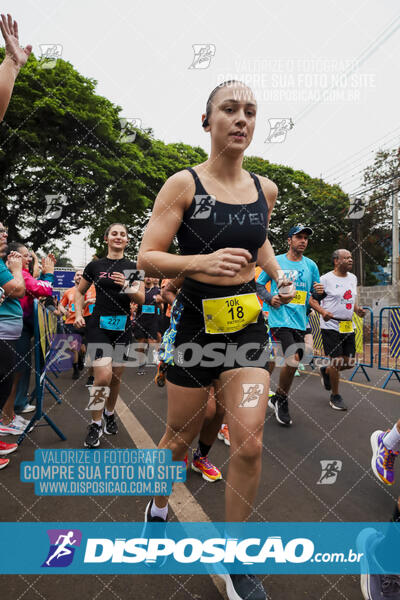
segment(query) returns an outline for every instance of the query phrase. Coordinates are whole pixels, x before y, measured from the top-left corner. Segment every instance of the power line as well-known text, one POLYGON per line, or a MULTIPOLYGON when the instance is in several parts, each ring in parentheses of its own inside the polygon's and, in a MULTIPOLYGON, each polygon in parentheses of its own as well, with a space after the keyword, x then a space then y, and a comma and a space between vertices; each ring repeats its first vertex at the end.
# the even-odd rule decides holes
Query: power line
MULTIPOLYGON (((370 144, 362 148, 358 151, 348 156, 340 161, 334 165, 329 169, 323 172, 324 177, 330 176, 331 173, 337 171, 336 167, 344 163, 348 163, 348 160, 368 149, 375 145, 385 138, 390 135, 395 131, 400 130, 400 125, 383 136, 379 138, 370 144)), ((400 135, 400 131, 399 134, 396 134, 395 138, 400 135)), ((386 142, 386 144, 388 143, 390 142, 386 142)))
MULTIPOLYGON (((342 187, 350 185, 352 182, 356 177, 364 175, 366 170, 369 166, 372 166, 371 163, 370 164, 366 164, 364 168, 360 171, 355 172, 354 174, 350 176, 348 175, 343 179, 335 181, 332 183, 334 184, 342 186, 342 187)), ((379 149, 382 150, 384 149, 379 149)))
MULTIPOLYGON (((400 15, 398 15, 361 53, 352 66, 345 70, 341 77, 346 79, 354 72, 388 40, 397 30, 400 26, 400 15)), ((294 119, 296 124, 312 111, 316 106, 323 102, 325 94, 324 94, 319 99, 305 107, 294 119)), ((336 89, 337 85, 333 84, 326 91, 327 94, 330 90, 336 89)))
POLYGON ((368 192, 383 186, 392 181, 399 179, 399 175, 395 175, 389 179, 376 185, 366 189, 358 188, 358 189, 354 191, 349 193, 348 195, 352 195, 351 196, 364 194, 368 192))
POLYGON ((394 142, 400 139, 400 130, 397 134, 388 140, 387 140, 385 144, 380 145, 377 147, 372 148, 360 156, 352 162, 347 162, 347 166, 343 166, 342 169, 338 168, 336 170, 329 173, 325 171, 324 176, 326 178, 330 178, 337 179, 355 168, 361 164, 367 162, 371 153, 375 154, 379 151, 387 149, 391 146, 393 148, 399 144, 394 142))

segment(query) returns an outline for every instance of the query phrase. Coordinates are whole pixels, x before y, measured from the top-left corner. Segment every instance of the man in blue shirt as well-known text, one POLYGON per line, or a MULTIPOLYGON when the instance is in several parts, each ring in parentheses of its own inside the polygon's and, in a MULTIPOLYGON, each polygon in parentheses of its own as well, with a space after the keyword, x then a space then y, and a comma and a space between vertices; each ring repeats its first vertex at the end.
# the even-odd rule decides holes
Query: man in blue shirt
POLYGON ((303 256, 308 244, 308 240, 314 231, 309 227, 299 224, 290 229, 288 235, 289 251, 285 254, 275 256, 282 269, 282 277, 292 281, 297 293, 290 303, 282 305, 280 301, 276 282, 272 282, 271 289, 271 295, 264 295, 265 285, 270 278, 263 270, 257 279, 257 294, 268 302, 270 306, 268 321, 274 339, 280 342, 285 356, 285 366, 282 367, 276 394, 270 398, 270 404, 274 409, 277 422, 288 427, 292 422, 289 412, 287 395, 290 389, 297 366, 304 353, 304 338, 306 330, 307 318, 306 314, 308 305, 319 310, 319 304, 310 296, 313 290, 319 294, 324 292, 320 280, 319 271, 315 262, 308 258, 303 256))

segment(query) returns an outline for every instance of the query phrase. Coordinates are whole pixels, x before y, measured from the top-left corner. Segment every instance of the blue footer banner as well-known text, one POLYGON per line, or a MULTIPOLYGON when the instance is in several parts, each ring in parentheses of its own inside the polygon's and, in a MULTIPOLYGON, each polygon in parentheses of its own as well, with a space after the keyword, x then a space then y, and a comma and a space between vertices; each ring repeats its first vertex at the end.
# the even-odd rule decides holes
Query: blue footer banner
POLYGON ((96 523, 54 523, 0 523, 0 574, 190 574, 235 573, 272 574, 321 574, 400 573, 400 523, 210 523, 96 523))

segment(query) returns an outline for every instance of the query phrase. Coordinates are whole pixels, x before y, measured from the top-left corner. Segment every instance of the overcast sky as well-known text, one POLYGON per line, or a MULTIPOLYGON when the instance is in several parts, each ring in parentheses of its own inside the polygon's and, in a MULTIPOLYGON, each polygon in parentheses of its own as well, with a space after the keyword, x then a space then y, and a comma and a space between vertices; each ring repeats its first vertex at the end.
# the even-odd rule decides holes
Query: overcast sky
MULTIPOLYGON (((19 22, 21 44, 32 43, 35 55, 41 55, 39 44, 58 44, 62 46, 62 58, 71 62, 79 72, 98 81, 97 92, 123 108, 121 116, 140 119, 143 127, 152 127, 155 137, 167 142, 182 142, 209 150, 209 139, 201 127, 201 116, 209 93, 219 82, 231 78, 245 80, 253 90, 258 101, 257 125, 253 142, 246 153, 303 170, 312 176, 322 176, 328 182, 342 182, 343 189, 350 193, 360 186, 360 172, 370 162, 379 147, 395 147, 400 142, 399 87, 400 12, 399 0, 324 0, 284 0, 278 4, 269 0, 225 0, 198 2, 192 0, 163 2, 86 0, 6 0, 1 7, 2 12, 10 12, 19 22), (288 127, 290 118, 295 125, 280 137, 270 135, 274 119, 289 119, 282 124, 288 127), (196 44, 209 46, 204 60, 196 59, 193 48, 196 44)), ((70 254, 76 264, 84 264, 83 241, 81 236, 74 241, 70 254)))

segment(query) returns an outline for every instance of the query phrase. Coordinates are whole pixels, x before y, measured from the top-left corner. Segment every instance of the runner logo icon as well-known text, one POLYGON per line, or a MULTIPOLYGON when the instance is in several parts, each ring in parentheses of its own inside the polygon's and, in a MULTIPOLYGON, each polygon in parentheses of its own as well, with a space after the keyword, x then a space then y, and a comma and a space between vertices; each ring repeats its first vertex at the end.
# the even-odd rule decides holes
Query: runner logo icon
POLYGON ((322 472, 320 478, 317 484, 334 484, 336 481, 339 473, 342 469, 342 461, 338 460, 322 460, 320 461, 322 472))
POLYGON ((242 384, 243 392, 243 397, 238 407, 247 407, 251 408, 257 406, 260 398, 264 390, 264 384, 242 384))
POLYGON ((204 195, 196 194, 194 198, 196 206, 191 219, 206 219, 210 217, 211 211, 213 206, 215 205, 216 199, 214 196, 208 195, 204 195))
POLYGON ((282 118, 278 119, 274 118, 268 120, 270 129, 269 134, 264 143, 281 143, 285 141, 288 131, 294 127, 294 123, 291 118, 282 118))
POLYGON ((193 61, 189 67, 189 69, 206 69, 209 67, 212 58, 215 54, 216 50, 216 45, 208 43, 206 44, 194 44, 192 45, 194 53, 193 61))
POLYGON ((44 567, 54 567, 56 568, 69 566, 73 560, 76 547, 80 546, 82 538, 82 532, 79 530, 73 530, 54 529, 50 530, 46 530, 50 541, 50 546, 48 554, 44 562, 41 566, 44 567))

